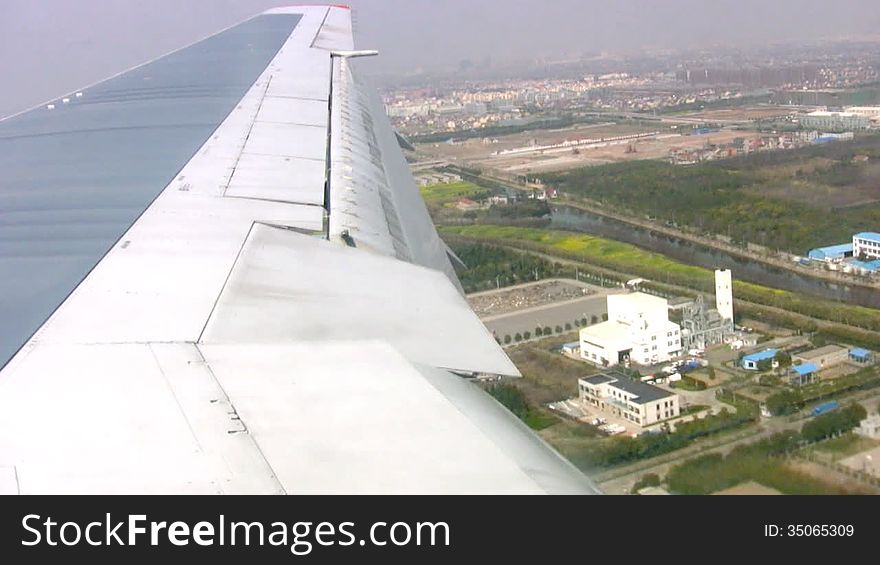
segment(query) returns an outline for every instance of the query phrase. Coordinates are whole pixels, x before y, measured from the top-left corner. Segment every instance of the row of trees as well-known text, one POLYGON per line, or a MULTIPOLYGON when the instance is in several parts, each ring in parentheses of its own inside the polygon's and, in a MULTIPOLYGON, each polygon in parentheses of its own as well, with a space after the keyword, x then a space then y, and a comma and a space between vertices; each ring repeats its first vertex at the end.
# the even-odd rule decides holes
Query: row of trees
POLYGON ((603 314, 601 318, 595 315, 590 318, 583 317, 571 323, 559 324, 554 327, 546 326, 537 326, 534 331, 534 335, 531 331, 518 332, 513 335, 507 334, 501 339, 496 336, 496 339, 505 344, 509 344, 512 342, 518 342, 531 339, 533 335, 536 337, 548 337, 557 334, 573 331, 578 328, 598 323, 601 320, 607 320, 607 314, 603 314))
POLYGON ((758 416, 753 412, 731 413, 723 409, 719 414, 709 415, 684 423, 676 424, 676 432, 661 434, 648 434, 635 437, 615 437, 592 444, 583 452, 571 455, 581 468, 607 467, 652 457, 684 447, 697 438, 712 435, 754 421, 758 416))
POLYGON ((571 268, 566 269, 562 265, 526 254, 518 253, 501 248, 484 244, 451 242, 450 247, 468 268, 457 273, 465 292, 474 292, 504 286, 509 286, 529 281, 566 275, 571 276, 571 268))
POLYGON ((868 415, 864 407, 856 403, 845 408, 817 416, 802 427, 801 435, 805 441, 814 442, 837 435, 850 430, 858 426, 861 421, 868 415))

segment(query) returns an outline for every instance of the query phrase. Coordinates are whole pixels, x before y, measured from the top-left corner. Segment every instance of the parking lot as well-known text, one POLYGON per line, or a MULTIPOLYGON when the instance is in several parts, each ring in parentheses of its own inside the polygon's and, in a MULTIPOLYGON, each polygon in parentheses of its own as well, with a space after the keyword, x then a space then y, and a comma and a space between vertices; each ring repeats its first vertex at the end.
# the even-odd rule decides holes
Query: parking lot
POLYGON ((507 335, 513 336, 527 332, 534 334, 537 327, 550 327, 553 332, 559 327, 566 331, 575 330, 585 319, 587 325, 601 322, 607 313, 606 295, 625 291, 616 288, 608 289, 573 280, 553 279, 496 290, 477 293, 468 296, 469 303, 490 331, 502 339, 507 335))
POLYGON ((564 329, 568 323, 574 329, 576 320, 586 319, 588 325, 592 325, 594 317, 597 322, 602 322, 602 316, 608 313, 605 296, 592 296, 560 303, 537 307, 498 316, 492 316, 483 319, 485 326, 497 336, 502 338, 506 335, 513 335, 527 331, 534 333, 536 327, 549 327, 555 330, 558 325, 564 329))
POLYGON ((500 289, 470 294, 467 298, 470 305, 480 318, 495 316, 522 310, 575 299, 602 294, 605 289, 574 280, 552 279, 537 282, 533 282, 500 289))

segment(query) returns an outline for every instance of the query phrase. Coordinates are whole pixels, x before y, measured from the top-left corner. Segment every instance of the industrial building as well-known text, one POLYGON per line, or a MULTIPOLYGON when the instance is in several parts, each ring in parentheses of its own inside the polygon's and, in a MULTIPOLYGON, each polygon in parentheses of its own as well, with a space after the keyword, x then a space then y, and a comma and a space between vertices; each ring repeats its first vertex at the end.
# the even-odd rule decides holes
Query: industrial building
POLYGON ((880 233, 872 232, 862 232, 853 235, 852 242, 813 249, 808 252, 808 257, 812 260, 828 262, 828 267, 833 270, 841 269, 846 272, 854 272, 866 274, 870 274, 880 271, 880 233))
POLYGON ((757 371, 759 363, 765 360, 771 360, 771 368, 778 368, 778 363, 775 359, 778 349, 769 348, 762 351, 746 355, 741 360, 741 365, 743 369, 757 371))
POLYGON ((853 256, 859 258, 866 258, 870 260, 876 259, 880 259, 880 233, 872 232, 861 232, 853 235, 853 256))
POLYGON ((854 348, 849 350, 849 357, 850 361, 861 364, 867 364, 873 361, 873 354, 871 351, 861 348, 854 348))
POLYGON ((865 116, 869 117, 880 117, 880 106, 852 106, 844 108, 846 112, 865 116))
POLYGON ((432 171, 416 176, 415 178, 419 186, 428 186, 436 184, 448 184, 462 181, 460 175, 444 172, 432 171))
POLYGON ((805 363, 804 364, 792 366, 789 375, 789 383, 793 385, 804 385, 814 382, 816 374, 819 368, 815 363, 805 363))
POLYGON ((813 260, 822 261, 831 261, 840 260, 853 256, 854 249, 852 242, 813 249, 808 252, 808 257, 813 260))
POLYGON ((816 111, 799 117, 800 124, 805 127, 831 131, 849 131, 867 129, 871 126, 871 121, 869 117, 855 113, 849 112, 840 112, 816 111))
POLYGON ((853 106, 845 108, 845 112, 867 117, 876 127, 880 122, 880 106, 853 106))
POLYGON ((880 439, 880 414, 872 414, 861 421, 859 427, 853 429, 855 433, 861 436, 874 439, 880 439))
POLYGON ((634 293, 611 295, 607 296, 608 321, 581 329, 579 334, 581 357, 599 366, 611 366, 633 362, 643 365, 649 365, 664 362, 680 354, 681 348, 680 326, 669 320, 667 303, 666 299, 639 292, 634 293))
POLYGON ((668 310, 671 312, 683 312, 687 308, 693 306, 695 300, 690 297, 677 297, 669 300, 668 303, 668 310))
POLYGON ((581 401, 609 414, 621 417, 640 426, 647 426, 668 419, 676 417, 680 414, 679 396, 676 394, 613 372, 609 372, 579 379, 579 397, 581 401))
POLYGON ((687 303, 681 305, 682 314, 681 326, 682 330, 682 338, 681 342, 683 350, 704 349, 708 346, 722 342, 734 333, 732 281, 732 274, 730 270, 715 270, 715 309, 707 308, 702 295, 687 303))
POLYGON ((880 259, 875 259, 868 261, 862 261, 853 259, 846 263, 851 270, 865 274, 872 274, 880 270, 880 259))
POLYGON ((846 348, 836 345, 827 345, 822 347, 802 352, 792 356, 792 362, 797 363, 808 364, 812 363, 822 369, 847 361, 849 352, 846 348))

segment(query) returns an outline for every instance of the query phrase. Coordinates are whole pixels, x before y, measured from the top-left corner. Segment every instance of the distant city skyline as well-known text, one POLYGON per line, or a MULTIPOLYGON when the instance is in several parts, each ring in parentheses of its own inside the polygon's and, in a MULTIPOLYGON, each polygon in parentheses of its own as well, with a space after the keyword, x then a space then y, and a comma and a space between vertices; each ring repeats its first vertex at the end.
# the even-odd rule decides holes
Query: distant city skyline
MULTIPOLYGON (((466 60, 476 64, 604 52, 635 52, 648 48, 689 48, 713 45, 745 47, 778 41, 880 37, 880 6, 873 0, 842 0, 831 5, 819 0, 782 0, 772 3, 754 0, 700 2, 692 0, 606 2, 575 0, 484 0, 473 2, 462 0, 354 0, 356 41, 360 47, 381 49, 381 57, 365 66, 366 73, 408 74, 420 69, 453 68, 466 60)), ((268 8, 291 2, 264 0, 193 0, 186 2, 155 0, 147 3, 130 0, 40 1, 4 0, 4 17, 0 23, 0 71, 5 87, 0 95, 0 115, 7 115, 98 80, 182 46, 268 8)))

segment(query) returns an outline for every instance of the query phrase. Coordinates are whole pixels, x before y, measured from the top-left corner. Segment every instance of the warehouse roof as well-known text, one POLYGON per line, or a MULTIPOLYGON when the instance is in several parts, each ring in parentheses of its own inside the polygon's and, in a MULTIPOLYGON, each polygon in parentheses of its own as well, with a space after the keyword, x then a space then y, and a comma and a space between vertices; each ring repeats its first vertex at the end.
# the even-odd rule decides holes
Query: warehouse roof
POLYGON ((620 378, 612 382, 608 385, 637 396, 630 401, 638 404, 642 404, 664 398, 674 396, 674 393, 669 392, 660 388, 628 378, 620 378))
POLYGON ((743 356, 743 361, 749 361, 758 362, 766 359, 770 359, 774 357, 778 353, 777 349, 769 348, 762 351, 743 356))
POLYGON ((804 364, 793 366, 792 370, 800 376, 802 376, 814 373, 818 370, 818 366, 813 363, 804 363, 804 364))
POLYGON ((849 243, 834 245, 812 249, 808 253, 809 258, 816 258, 839 257, 854 253, 853 252, 853 245, 850 241, 849 243))
POLYGON ((796 355, 796 357, 807 359, 815 359, 827 355, 841 352, 846 349, 837 345, 827 345, 822 347, 802 352, 796 355))
POLYGON ((849 262, 852 265, 866 270, 873 271, 880 269, 880 259, 876 259, 878 260, 867 261, 853 260, 849 262))
POLYGON ((854 348, 849 351, 849 355, 858 358, 867 358, 871 356, 871 352, 865 349, 861 348, 854 348))
POLYGON ((880 233, 874 232, 859 232, 852 237, 856 238, 865 239, 880 242, 880 233))
POLYGON ((627 325, 614 321, 606 321, 601 323, 584 328, 580 332, 581 339, 592 337, 597 340, 618 342, 623 341, 628 341, 630 336, 630 329, 627 325))
POLYGON ((603 384, 614 381, 616 378, 603 374, 600 374, 589 377, 587 377, 580 379, 591 384, 598 385, 603 384))

